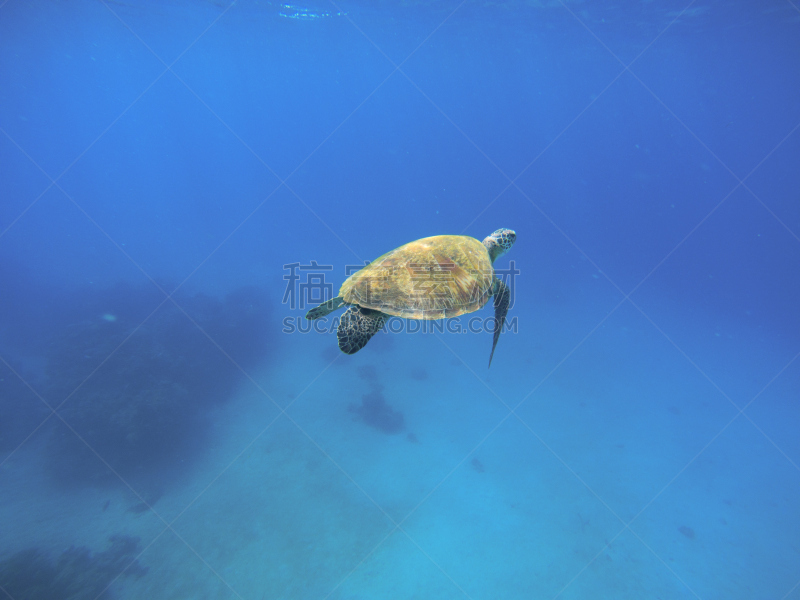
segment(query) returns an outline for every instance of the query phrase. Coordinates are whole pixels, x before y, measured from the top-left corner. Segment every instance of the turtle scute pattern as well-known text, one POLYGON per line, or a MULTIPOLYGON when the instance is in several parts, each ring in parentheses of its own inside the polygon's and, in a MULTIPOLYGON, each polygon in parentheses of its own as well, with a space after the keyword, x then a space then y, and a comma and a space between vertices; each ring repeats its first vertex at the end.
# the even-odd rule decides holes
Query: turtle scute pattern
POLYGON ((485 247, 481 242, 467 236, 434 236, 406 244, 380 257, 360 271, 352 275, 342 286, 340 294, 346 302, 398 317, 429 320, 453 317, 478 310, 484 306, 491 294, 494 275, 492 265, 485 247))

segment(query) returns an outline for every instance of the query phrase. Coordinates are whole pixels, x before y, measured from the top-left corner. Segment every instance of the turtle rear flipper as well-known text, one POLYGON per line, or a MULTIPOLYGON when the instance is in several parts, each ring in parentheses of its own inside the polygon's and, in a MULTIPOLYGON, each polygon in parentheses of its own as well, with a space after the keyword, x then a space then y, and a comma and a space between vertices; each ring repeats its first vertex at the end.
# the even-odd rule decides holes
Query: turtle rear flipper
POLYGON ((345 303, 341 296, 338 296, 326 302, 325 302, 310 310, 306 313, 305 318, 311 320, 320 318, 339 308, 345 303))
POLYGON ((337 331, 338 344, 341 351, 347 354, 354 354, 366 345, 370 338, 382 328, 386 320, 386 315, 378 311, 351 305, 342 316, 337 331))
POLYGON ((490 367, 495 349, 504 325, 510 302, 510 292, 508 287, 501 281, 497 279, 497 288, 494 296, 495 318, 495 328, 493 338, 493 344, 489 362, 490 367))

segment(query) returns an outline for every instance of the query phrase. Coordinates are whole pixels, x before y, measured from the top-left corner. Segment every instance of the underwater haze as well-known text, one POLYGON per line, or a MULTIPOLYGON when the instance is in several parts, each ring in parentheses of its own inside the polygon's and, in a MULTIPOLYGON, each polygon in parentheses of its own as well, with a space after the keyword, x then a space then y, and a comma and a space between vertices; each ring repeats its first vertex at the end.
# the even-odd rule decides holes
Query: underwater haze
MULTIPOLYGON (((0 0, 0 597, 16 600, 185 599, 293 600, 602 599, 800 600, 800 4, 795 0, 432 0, 0 0), (336 331, 342 311, 309 322, 305 312, 337 294, 346 277, 387 252, 425 236, 460 235, 482 240, 501 227, 516 231, 516 243, 493 267, 511 291, 510 311, 491 364, 493 300, 446 322, 393 318, 356 355, 339 352, 336 331)), ((448 262, 443 254, 426 274, 448 262)))

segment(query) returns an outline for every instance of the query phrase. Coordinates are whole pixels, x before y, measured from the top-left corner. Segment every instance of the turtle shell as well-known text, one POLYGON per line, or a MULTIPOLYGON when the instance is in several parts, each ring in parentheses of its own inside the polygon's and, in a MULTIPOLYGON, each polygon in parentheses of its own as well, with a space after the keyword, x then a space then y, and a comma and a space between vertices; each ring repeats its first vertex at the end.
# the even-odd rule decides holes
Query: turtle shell
POLYGON ((383 255, 348 278, 343 284, 339 293, 346 303, 376 310, 386 314, 406 318, 430 320, 453 317, 478 310, 485 305, 491 294, 494 278, 494 271, 487 249, 480 241, 468 236, 443 235, 424 238, 404 245, 383 255))

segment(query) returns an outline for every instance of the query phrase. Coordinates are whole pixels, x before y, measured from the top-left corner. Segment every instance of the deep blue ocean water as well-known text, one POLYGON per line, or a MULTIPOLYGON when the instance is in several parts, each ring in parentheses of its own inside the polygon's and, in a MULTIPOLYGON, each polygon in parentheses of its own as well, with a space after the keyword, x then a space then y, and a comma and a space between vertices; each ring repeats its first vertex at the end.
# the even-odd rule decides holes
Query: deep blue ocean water
POLYGON ((0 597, 23 599, 539 599, 800 599, 800 6, 795 0, 584 0, 99 1, 0 0, 0 597), (427 332, 396 318, 355 356, 337 351, 334 315, 309 332, 305 311, 336 293, 348 273, 405 242, 440 234, 485 237, 501 226, 516 230, 517 244, 493 265, 513 287, 509 321, 489 368, 491 305, 427 332))

